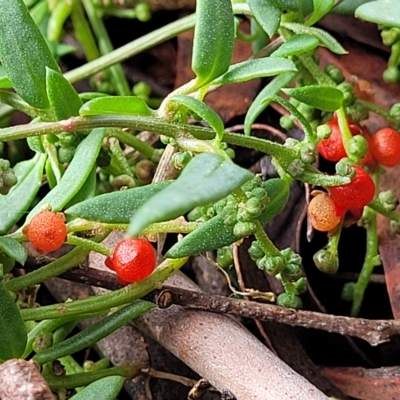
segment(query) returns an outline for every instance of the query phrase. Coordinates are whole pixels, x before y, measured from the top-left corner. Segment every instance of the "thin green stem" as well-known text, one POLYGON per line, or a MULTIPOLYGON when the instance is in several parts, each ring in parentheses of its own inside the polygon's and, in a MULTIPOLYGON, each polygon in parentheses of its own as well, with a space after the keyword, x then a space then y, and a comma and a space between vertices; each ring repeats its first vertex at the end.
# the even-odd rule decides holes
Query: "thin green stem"
MULTIPOLYGON (((24 320, 34 320, 51 319, 76 315, 80 315, 83 313, 102 312, 106 312, 114 307, 129 303, 144 296, 159 286, 165 280, 185 264, 188 257, 175 259, 166 259, 156 269, 153 274, 144 280, 138 283, 133 283, 118 290, 99 296, 94 296, 81 300, 71 301, 60 304, 53 305, 21 310, 21 315, 24 320)), ((14 280, 6 282, 8 283, 14 280)))
POLYGON ((95 381, 110 376, 122 376, 127 379, 131 379, 140 373, 141 367, 139 364, 119 366, 96 371, 79 373, 63 376, 45 375, 44 377, 53 391, 63 389, 70 389, 78 387, 86 386, 95 381))
POLYGON ((400 123, 399 119, 392 116, 388 110, 384 108, 373 102, 369 102, 364 100, 358 99, 357 98, 356 103, 359 103, 365 107, 370 111, 384 118, 389 124, 397 129, 400 127, 400 123))
POLYGON ((43 282, 64 272, 78 265, 83 262, 90 250, 83 248, 75 248, 67 254, 39 269, 19 277, 5 282, 5 285, 8 290, 15 292, 33 285, 43 282))
MULTIPOLYGON (((108 54, 114 50, 106 29, 101 18, 94 5, 92 0, 82 0, 82 2, 91 24, 91 26, 97 38, 99 45, 100 50, 102 54, 108 54)), ((122 68, 120 64, 115 64, 109 68, 113 85, 115 90, 118 95, 130 95, 131 93, 129 86, 122 68)))
POLYGON ((116 130, 109 133, 121 142, 133 148, 140 153, 145 157, 152 160, 154 153, 154 148, 150 145, 146 143, 134 136, 134 134, 121 131, 122 130, 116 130))
POLYGON ((256 230, 255 228, 254 234, 257 241, 258 241, 262 248, 264 252, 267 256, 281 256, 279 249, 277 249, 264 230, 259 220, 255 220, 256 230))
POLYGON ((89 251, 94 251, 98 253, 102 254, 106 256, 110 256, 112 253, 112 249, 100 243, 97 243, 91 240, 72 235, 73 234, 68 234, 66 243, 71 245, 78 246, 89 251))
POLYGON ((358 315, 360 310, 365 291, 369 283, 371 275, 375 266, 377 265, 378 251, 378 241, 377 228, 376 213, 371 208, 367 207, 363 215, 368 219, 367 226, 366 254, 363 266, 357 281, 354 287, 352 308, 351 309, 350 316, 354 317, 358 315))
POLYGON ((303 65, 309 72, 318 83, 319 85, 324 86, 336 87, 337 85, 325 72, 321 70, 321 69, 311 56, 308 56, 299 54, 297 56, 303 65))
POLYGON ((368 207, 372 209, 376 212, 382 215, 391 220, 398 222, 400 222, 400 214, 394 211, 390 211, 386 210, 381 202, 377 200, 375 200, 368 204, 368 207))
POLYGON ((336 111, 336 113, 338 120, 338 125, 341 133, 342 139, 343 144, 347 155, 349 158, 356 162, 358 162, 359 161, 353 158, 355 157, 351 155, 350 150, 349 143, 353 136, 351 133, 347 120, 347 117, 345 111, 343 107, 342 107, 336 111))
POLYGON ((121 148, 119 142, 116 138, 112 137, 111 136, 108 140, 109 144, 109 147, 113 157, 118 169, 119 169, 125 174, 129 176, 133 177, 133 173, 121 148))

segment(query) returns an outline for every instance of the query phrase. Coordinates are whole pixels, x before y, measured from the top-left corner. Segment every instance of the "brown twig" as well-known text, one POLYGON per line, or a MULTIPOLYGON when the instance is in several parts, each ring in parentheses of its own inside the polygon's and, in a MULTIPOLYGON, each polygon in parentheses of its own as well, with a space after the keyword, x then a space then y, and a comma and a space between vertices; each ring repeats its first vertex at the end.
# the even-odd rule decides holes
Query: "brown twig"
POLYGON ((371 320, 326 314, 316 312, 290 309, 268 304, 230 298, 175 288, 167 287, 160 292, 156 302, 160 308, 166 308, 173 304, 176 304, 190 308, 233 315, 267 321, 272 321, 300 327, 311 328, 357 337, 363 339, 373 346, 388 341, 390 337, 400 334, 400 321, 392 320, 371 320))

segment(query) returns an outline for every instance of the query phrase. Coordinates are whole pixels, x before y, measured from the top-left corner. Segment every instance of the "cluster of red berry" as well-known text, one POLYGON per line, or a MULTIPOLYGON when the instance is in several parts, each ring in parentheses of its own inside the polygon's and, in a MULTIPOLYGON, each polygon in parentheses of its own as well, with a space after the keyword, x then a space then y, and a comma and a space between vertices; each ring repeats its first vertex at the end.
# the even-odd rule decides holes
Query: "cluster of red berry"
MULTIPOLYGON (((351 165, 355 170, 355 174, 350 183, 329 188, 329 193, 320 192, 309 202, 308 213, 312 226, 319 231, 330 231, 336 228, 344 214, 349 210, 357 220, 361 217, 363 208, 373 200, 375 193, 375 185, 370 175, 359 165, 351 165)), ((349 128, 353 136, 362 135, 368 144, 368 151, 360 161, 361 164, 373 170, 377 164, 387 167, 393 167, 400 164, 400 134, 392 128, 385 128, 378 131, 372 136, 366 128, 351 124, 349 128)), ((329 138, 321 140, 317 146, 318 152, 326 159, 333 162, 338 162, 347 156, 337 119, 336 118, 327 123, 331 131, 329 138)))
MULTIPOLYGON (((140 281, 148 277, 154 271, 156 264, 156 255, 153 247, 146 239, 136 238, 130 238, 121 241, 115 247, 112 254, 105 261, 106 266, 116 272, 120 283, 125 285, 131 283, 140 281)), ((27 226, 23 231, 33 245, 40 251, 47 252, 58 250, 64 244, 67 234, 67 230, 63 214, 45 210, 35 215, 27 226)))

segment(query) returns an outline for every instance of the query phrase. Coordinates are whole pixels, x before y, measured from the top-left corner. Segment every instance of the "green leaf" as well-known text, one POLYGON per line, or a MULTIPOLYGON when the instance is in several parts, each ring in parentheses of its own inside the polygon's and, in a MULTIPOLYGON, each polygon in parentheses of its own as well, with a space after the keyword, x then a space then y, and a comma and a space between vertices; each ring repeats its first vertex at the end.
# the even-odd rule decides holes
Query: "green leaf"
POLYGON ((28 255, 26 250, 25 249, 19 242, 12 238, 6 237, 0 237, 0 250, 15 260, 22 265, 24 265, 28 255))
POLYGON ((194 38, 192 62, 192 68, 197 77, 196 87, 204 86, 227 71, 231 61, 233 53, 233 45, 235 32, 234 23, 234 17, 230 0, 198 0, 196 10, 196 22, 194 32, 194 38))
POLYGON ((319 46, 319 40, 315 36, 307 34, 299 34, 293 36, 288 40, 281 45, 278 49, 271 54, 271 57, 287 57, 303 53, 311 50, 319 46))
POLYGON ((101 96, 93 99, 83 105, 79 111, 80 116, 107 114, 138 115, 142 115, 149 116, 154 114, 153 110, 150 109, 147 104, 142 98, 134 96, 101 96))
POLYGON ((281 17, 281 12, 280 8, 271 1, 267 0, 248 0, 248 3, 254 17, 259 24, 269 37, 272 37, 277 31, 280 25, 281 17))
POLYGON ((59 68, 38 28, 35 24, 22 0, 0 0, 0 59, 15 90, 27 103, 34 107, 41 109, 47 109, 49 106, 46 90, 46 73, 45 66, 49 67, 58 72, 59 68))
POLYGON ((42 182, 43 170, 47 155, 38 153, 33 159, 18 163, 14 168, 14 172, 18 179, 18 183, 10 191, 6 196, 0 196, 0 234, 6 234, 23 216, 31 204, 40 188, 42 182))
POLYGON ((312 26, 313 25, 317 22, 329 12, 335 4, 335 0, 313 0, 314 9, 313 13, 309 19, 304 23, 308 26, 312 26))
MULTIPOLYGON (((240 239, 233 234, 233 226, 226 225, 223 219, 219 214, 204 223, 198 228, 186 236, 178 242, 167 252, 166 257, 173 258, 178 258, 197 254, 217 249, 231 244, 240 239)), ((290 193, 288 182, 282 179, 274 178, 265 182, 264 186, 267 191, 270 200, 265 211, 260 215, 259 219, 262 225, 266 224, 282 211, 288 201, 290 193)))
POLYGON ((70 117, 79 115, 79 110, 83 103, 75 89, 67 79, 59 72, 46 67, 46 85, 48 98, 53 112, 57 120, 66 119, 70 117))
POLYGON ((153 196, 171 184, 171 181, 165 181, 153 184, 126 190, 103 194, 77 204, 65 210, 66 214, 75 218, 80 218, 103 223, 114 223, 129 224, 133 214, 148 200, 153 196))
POLYGON ((280 10, 291 11, 295 11, 299 10, 300 7, 299 0, 269 0, 271 3, 276 5, 280 10))
POLYGON ((334 7, 332 11, 335 13, 339 14, 354 15, 357 8, 363 4, 376 0, 342 0, 339 4, 334 7))
POLYGON ((27 217, 26 222, 27 224, 33 216, 38 213, 42 205, 49 204, 54 212, 60 211, 79 191, 87 179, 95 164, 104 138, 105 130, 101 128, 97 128, 92 131, 77 147, 74 157, 68 167, 61 179, 58 185, 53 188, 32 210, 27 217))
POLYGON ((92 198, 95 196, 96 190, 96 180, 97 182, 96 166, 94 166, 83 186, 82 186, 78 192, 69 202, 65 207, 69 208, 76 204, 92 198))
POLYGON ((92 383, 76 394, 71 397, 70 400, 112 400, 116 399, 124 384, 125 378, 121 376, 110 376, 98 380, 92 383))
POLYGON ((293 98, 312 107, 325 111, 334 111, 338 109, 342 106, 343 100, 343 92, 338 89, 332 87, 314 86, 305 86, 292 89, 281 89, 284 93, 293 98))
POLYGON ((4 285, 4 282, 0 282, 0 360, 6 360, 14 358, 18 358, 23 354, 27 340, 27 336, 24 323, 17 305, 4 285))
POLYGON ((254 177, 252 173, 236 165, 229 159, 221 155, 213 153, 203 153, 194 157, 188 164, 178 178, 165 189, 151 198, 137 210, 132 219, 128 232, 129 236, 136 236, 145 228, 152 223, 164 221, 172 219, 182 215, 197 206, 201 206, 215 202, 225 197, 248 180, 254 177))
POLYGON ((253 101, 245 117, 244 127, 244 131, 246 135, 250 135, 252 125, 256 119, 261 113, 269 104, 265 101, 266 98, 270 98, 278 93, 282 88, 286 86, 294 79, 297 74, 296 72, 287 72, 276 77, 269 83, 265 87, 257 96, 253 101))
POLYGON ((292 71, 296 71, 296 66, 292 61, 284 58, 276 57, 272 57, 268 58, 255 59, 246 61, 232 65, 226 73, 211 83, 213 84, 218 85, 241 82, 257 78, 278 75, 285 72, 292 71))
POLYGON ((288 29, 297 34, 304 33, 316 36, 319 40, 323 46, 327 47, 332 52, 340 55, 347 54, 347 52, 336 39, 333 38, 330 34, 325 31, 318 28, 312 27, 308 27, 304 25, 297 23, 282 23, 282 26, 288 29))
POLYGON ((208 124, 216 133, 216 139, 220 142, 224 135, 224 126, 223 122, 217 113, 201 101, 192 97, 183 95, 175 95, 168 99, 172 102, 176 102, 188 108, 208 123, 208 124))
POLYGON ((369 2, 358 7, 355 12, 355 16, 364 20, 378 24, 390 27, 396 27, 400 28, 400 6, 399 1, 393 0, 381 0, 369 2))

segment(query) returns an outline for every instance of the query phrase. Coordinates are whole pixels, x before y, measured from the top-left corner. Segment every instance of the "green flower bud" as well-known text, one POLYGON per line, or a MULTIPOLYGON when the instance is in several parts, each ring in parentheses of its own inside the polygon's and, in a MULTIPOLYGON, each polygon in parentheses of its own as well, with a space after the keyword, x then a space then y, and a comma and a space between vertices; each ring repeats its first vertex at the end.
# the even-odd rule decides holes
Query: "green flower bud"
POLYGON ((54 144, 58 143, 59 141, 59 137, 57 135, 51 134, 47 134, 46 137, 46 139, 49 143, 54 144))
POLYGON ((178 170, 183 170, 186 165, 191 161, 192 157, 190 153, 186 151, 181 151, 183 152, 178 152, 172 155, 171 162, 174 167, 178 170))
POLYGON ((285 115, 280 118, 279 123, 282 128, 288 130, 295 128, 294 119, 292 116, 285 115))
POLYGON ((302 294, 306 292, 307 290, 307 281, 305 277, 301 277, 295 282, 294 283, 296 288, 297 294, 302 294))
POLYGON ((301 256, 295 252, 289 247, 282 250, 281 249, 281 253, 287 263, 294 264, 301 266, 302 260, 301 256))
POLYGON ((349 153, 356 158, 359 159, 363 158, 367 153, 369 148, 369 146, 365 138, 361 135, 356 135, 351 138, 349 142, 349 153))
POLYGON ((14 172, 10 167, 10 163, 9 161, 4 159, 0 159, 0 194, 4 195, 8 194, 8 193, 13 186, 18 182, 17 178, 14 173, 14 172))
POLYGON ((305 163, 306 164, 313 164, 317 159, 317 152, 314 145, 310 144, 306 144, 301 147, 300 151, 300 155, 301 161, 305 163))
POLYGON ((383 73, 383 80, 387 83, 395 83, 400 81, 400 72, 398 68, 399 67, 394 66, 386 69, 383 73))
POLYGON ((142 3, 138 3, 135 8, 136 14, 137 19, 142 22, 146 22, 150 20, 152 15, 151 16, 151 11, 148 4, 144 2, 140 2, 142 3))
POLYGON ((354 297, 354 293, 355 283, 353 282, 349 282, 344 285, 342 290, 341 295, 342 300, 349 302, 352 302, 354 297))
POLYGON ((315 264, 320 271, 329 274, 335 274, 337 271, 339 266, 339 262, 337 254, 332 253, 332 252, 325 249, 321 249, 316 253, 314 254, 313 259, 315 264))
POLYGON ((146 159, 138 162, 135 167, 135 174, 140 183, 145 184, 151 183, 152 180, 154 176, 155 171, 155 167, 152 161, 146 159))
POLYGON ((32 345, 32 349, 37 353, 39 353, 44 350, 52 346, 53 344, 53 334, 51 333, 42 333, 37 336, 34 341, 32 345))
POLYGON ((220 214, 221 212, 225 207, 227 203, 227 199, 222 199, 213 205, 214 209, 216 214, 220 214))
POLYGON ((274 276, 278 274, 285 266, 285 261, 283 257, 281 256, 270 256, 266 255, 256 261, 258 268, 263 270, 267 272, 269 275, 274 276))
POLYGON ((394 211, 399 203, 393 191, 391 190, 386 190, 388 191, 380 192, 378 196, 378 197, 383 206, 386 211, 394 211))
POLYGON ((118 176, 113 179, 112 184, 116 189, 127 188, 134 188, 136 185, 136 183, 134 179, 130 176, 126 174, 123 174, 118 176))
POLYGON ((215 216, 215 211, 213 206, 206 206, 202 208, 204 209, 203 214, 205 216, 206 220, 208 220, 215 216))
POLYGON ((59 147, 58 150, 58 159, 60 163, 70 163, 72 160, 74 156, 76 149, 76 147, 59 147))
POLYGON ((344 81, 344 77, 340 69, 333 64, 329 63, 325 66, 325 73, 337 84, 339 84, 343 82, 344 81))
POLYGON ((396 103, 391 107, 390 111, 390 115, 396 118, 400 119, 400 103, 396 103))
POLYGON ((188 213, 187 217, 188 221, 193 222, 203 220, 203 207, 196 207, 188 213))
POLYGON ((260 244, 257 240, 254 240, 248 250, 249 255, 252 260, 256 262, 260 259, 265 256, 264 250, 263 250, 261 245, 260 244))
POLYGON ((392 46, 399 38, 399 29, 397 28, 386 28, 381 31, 381 35, 382 41, 385 46, 392 46))
POLYGON ((286 147, 294 149, 298 149, 297 148, 300 142, 296 139, 292 138, 287 138, 284 144, 286 147))
POLYGON ((303 307, 302 302, 299 296, 292 294, 286 293, 282 293, 277 297, 276 304, 282 307, 298 309, 300 309, 303 307))
POLYGON ((303 276, 303 272, 300 266, 296 264, 286 264, 284 268, 282 269, 280 273, 282 281, 283 282, 287 281, 288 282, 294 282, 301 278, 303 276))
POLYGON ((233 264, 233 251, 231 246, 227 246, 217 250, 217 254, 216 261, 222 268, 226 269, 232 266, 233 264))
POLYGON ((245 183, 241 186, 242 190, 246 192, 251 192, 252 190, 257 188, 261 186, 262 185, 262 181, 260 177, 256 176, 254 177, 245 183))
POLYGON ((356 174, 356 170, 349 164, 349 160, 347 159, 343 159, 337 163, 335 167, 336 171, 339 176, 348 177, 352 179, 355 175, 356 174))
POLYGON ((319 125, 316 130, 318 140, 328 139, 330 136, 332 132, 332 130, 328 125, 324 124, 323 125, 319 125))
POLYGON ((368 110, 364 105, 359 102, 355 101, 351 106, 346 107, 346 114, 352 121, 359 122, 369 118, 369 112, 368 110))
POLYGON ((256 227, 254 223, 248 222, 237 222, 234 226, 233 230, 233 234, 237 237, 240 238, 244 237, 249 236, 255 231, 256 227))
POLYGON ((9 169, 5 171, 2 176, 3 182, 4 185, 11 188, 13 186, 18 182, 18 180, 14 173, 12 169, 9 169))
POLYGON ((250 196, 247 197, 252 198, 258 199, 256 200, 261 203, 265 206, 268 204, 269 199, 267 190, 263 187, 256 187, 258 188, 254 188, 250 193, 250 196))
POLYGON ((140 81, 133 86, 132 91, 133 95, 138 96, 144 99, 148 99, 151 93, 151 88, 146 82, 142 81, 140 81))
POLYGON ((341 90, 342 91, 344 96, 343 105, 345 106, 349 106, 353 104, 356 98, 355 93, 354 95, 354 90, 351 84, 344 82, 338 85, 337 84, 337 89, 341 90))
POLYGON ((75 146, 76 147, 79 143, 80 140, 78 134, 74 133, 63 133, 59 135, 58 136, 58 142, 61 147, 71 147, 75 146))
POLYGON ((153 154, 151 158, 151 161, 156 164, 159 163, 163 154, 165 149, 161 148, 157 148, 159 149, 154 149, 153 154))
POLYGON ((225 152, 230 159, 234 159, 236 155, 235 151, 231 148, 227 148, 225 151, 225 152))

